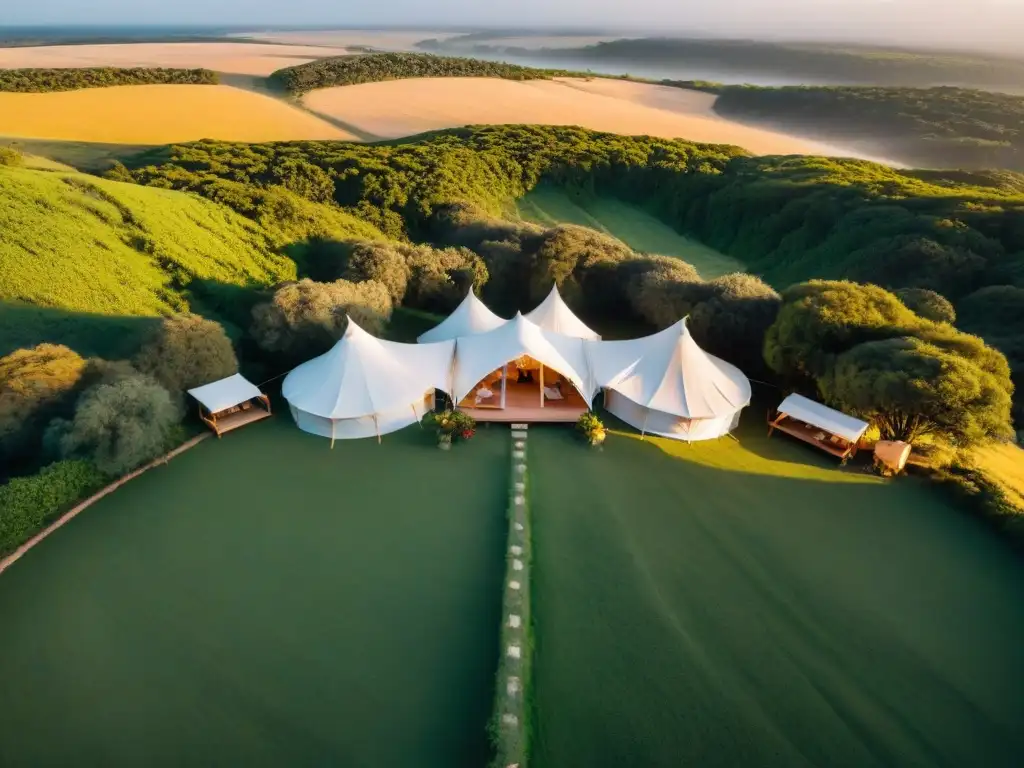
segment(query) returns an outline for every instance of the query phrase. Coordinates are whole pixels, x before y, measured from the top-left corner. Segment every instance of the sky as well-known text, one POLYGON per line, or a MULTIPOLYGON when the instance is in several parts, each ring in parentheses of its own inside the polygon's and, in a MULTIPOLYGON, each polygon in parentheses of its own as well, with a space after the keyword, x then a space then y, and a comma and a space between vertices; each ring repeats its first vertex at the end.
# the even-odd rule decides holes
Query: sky
POLYGON ((1024 0, 710 0, 516 0, 504 3, 464 0, 382 0, 371 3, 348 0, 99 0, 0 0, 4 7, 0 25, 138 24, 279 25, 369 25, 548 26, 599 27, 621 32, 700 33, 718 36, 775 39, 838 39, 1018 51, 1024 38, 1024 0))

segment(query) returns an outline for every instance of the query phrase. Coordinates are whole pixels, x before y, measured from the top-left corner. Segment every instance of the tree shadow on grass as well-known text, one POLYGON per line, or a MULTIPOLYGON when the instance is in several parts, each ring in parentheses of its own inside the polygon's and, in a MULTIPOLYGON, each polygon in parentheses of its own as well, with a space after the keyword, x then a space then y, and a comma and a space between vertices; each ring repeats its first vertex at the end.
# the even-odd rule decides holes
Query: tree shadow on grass
POLYGON ((160 317, 143 317, 96 314, 7 302, 0 302, 0 355, 6 355, 17 349, 32 347, 43 342, 66 345, 85 357, 100 357, 111 360, 129 358, 135 354, 160 321, 160 317))

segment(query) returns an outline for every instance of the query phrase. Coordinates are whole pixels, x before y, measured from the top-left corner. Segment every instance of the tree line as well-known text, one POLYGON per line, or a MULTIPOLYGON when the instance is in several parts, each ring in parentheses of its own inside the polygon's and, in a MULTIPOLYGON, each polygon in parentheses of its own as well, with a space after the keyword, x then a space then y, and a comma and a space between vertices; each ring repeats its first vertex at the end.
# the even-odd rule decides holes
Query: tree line
POLYGON ((165 84, 217 84, 219 80, 217 73, 206 69, 92 67, 94 68, 66 68, 50 69, 36 68, 14 69, 0 69, 0 92, 43 93, 128 85, 165 84))
POLYGON ((414 53, 372 53, 322 59, 278 70, 270 76, 270 82, 281 90, 294 95, 300 95, 316 89, 400 79, 426 77, 489 77, 513 80, 547 79, 554 76, 571 75, 568 71, 535 68, 500 62, 485 61, 477 59, 414 53))
POLYGON ((763 122, 790 130, 812 132, 829 140, 867 142, 876 152, 894 157, 916 167, 941 168, 1002 168, 1024 172, 1024 97, 955 87, 914 88, 882 87, 814 86, 763 87, 744 85, 726 85, 696 81, 664 81, 670 85, 718 94, 714 109, 718 114, 743 121, 763 122))

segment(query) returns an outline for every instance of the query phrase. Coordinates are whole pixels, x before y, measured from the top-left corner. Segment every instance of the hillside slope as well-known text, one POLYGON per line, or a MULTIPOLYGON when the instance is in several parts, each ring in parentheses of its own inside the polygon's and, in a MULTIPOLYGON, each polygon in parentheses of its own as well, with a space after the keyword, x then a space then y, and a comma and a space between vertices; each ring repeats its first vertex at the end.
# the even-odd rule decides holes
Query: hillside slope
POLYGON ((234 285, 269 284, 295 276, 294 263, 275 253, 260 228, 227 208, 189 194, 110 181, 80 174, 0 168, 0 301, 21 302, 73 311, 127 315, 153 315, 187 307, 186 290, 193 280, 207 280, 234 285))

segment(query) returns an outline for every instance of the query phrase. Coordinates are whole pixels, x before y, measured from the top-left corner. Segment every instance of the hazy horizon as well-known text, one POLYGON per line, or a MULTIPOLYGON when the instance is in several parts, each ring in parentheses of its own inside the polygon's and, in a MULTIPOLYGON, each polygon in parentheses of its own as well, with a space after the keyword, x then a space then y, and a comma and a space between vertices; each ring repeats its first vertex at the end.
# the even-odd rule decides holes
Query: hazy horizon
POLYGON ((441 0, 427 5, 409 0, 392 0, 344 11, 330 7, 322 0, 293 0, 285 7, 267 0, 177 0, 173 5, 151 0, 94 0, 85 6, 76 0, 40 0, 6 9, 2 26, 175 26, 263 28, 314 26, 336 28, 377 26, 398 29, 441 27, 479 28, 598 28, 624 36, 638 35, 739 37, 768 40, 811 40, 859 42, 910 46, 1019 52, 1024 29, 1024 4, 1019 0, 976 0, 972 3, 954 3, 947 0, 774 0, 718 0, 712 7, 694 0, 633 0, 626 6, 619 0, 521 0, 515 7, 486 7, 470 0, 441 0), (394 24, 395 17, 403 19, 403 26, 394 24))

